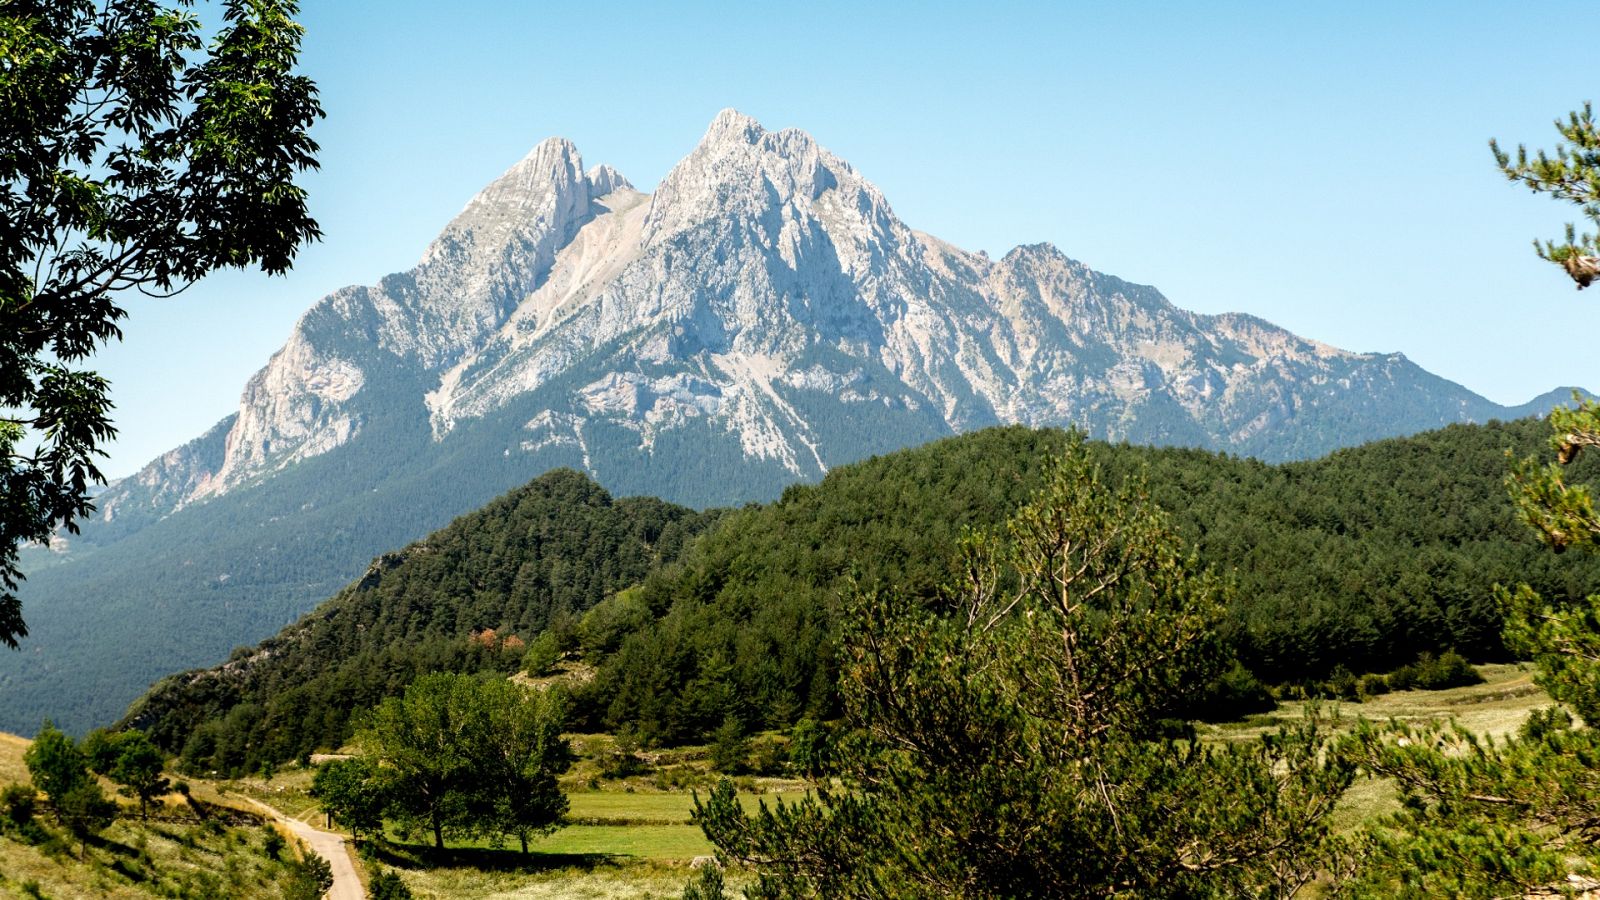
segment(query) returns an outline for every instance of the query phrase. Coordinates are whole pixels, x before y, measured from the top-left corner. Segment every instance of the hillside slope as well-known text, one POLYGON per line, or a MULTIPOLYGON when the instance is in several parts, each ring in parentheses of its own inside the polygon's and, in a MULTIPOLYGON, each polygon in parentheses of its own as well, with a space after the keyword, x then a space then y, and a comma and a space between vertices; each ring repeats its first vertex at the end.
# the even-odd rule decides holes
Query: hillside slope
MULTIPOLYGON (((1481 659, 1499 655, 1500 616, 1492 600, 1492 584, 1525 580, 1553 596, 1579 596, 1600 588, 1600 560, 1548 554, 1515 520, 1502 483, 1505 448, 1531 452, 1543 440, 1543 425, 1532 420, 1448 429, 1339 452, 1321 460, 1277 466, 1200 451, 1095 444, 1095 453, 1114 479, 1139 473, 1205 561, 1231 576, 1237 587, 1228 630, 1243 660, 1262 677, 1277 681, 1321 677, 1338 665, 1359 671, 1409 662, 1420 652, 1453 648, 1481 659)), ((978 432, 836 469, 818 485, 791 487, 779 501, 726 514, 675 557, 640 576, 637 588, 606 595, 585 616, 544 619, 570 648, 598 670, 576 699, 586 728, 633 731, 666 742, 699 738, 735 714, 752 727, 785 726, 803 714, 829 715, 835 703, 831 635, 838 597, 852 578, 935 602, 964 529, 997 524, 1031 492, 1042 460, 1062 446, 1062 432, 1008 427, 978 432)), ((167 680, 129 715, 178 750, 198 723, 206 722, 207 743, 243 748, 214 757, 201 745, 189 758, 226 767, 291 756, 342 741, 350 709, 398 686, 394 678, 347 683, 346 644, 323 645, 310 636, 338 630, 321 622, 368 622, 363 640, 389 647, 398 670, 414 649, 432 665, 483 666, 468 650, 470 630, 496 619, 457 586, 479 570, 436 557, 424 569, 411 560, 349 588, 300 625, 228 665, 167 680), (451 653, 428 653, 395 612, 400 608, 428 610, 429 635, 444 639, 451 653)))
POLYGON ((193 752, 216 758, 219 769, 235 769, 247 753, 290 759, 312 746, 337 746, 347 738, 346 721, 349 711, 369 707, 427 671, 511 670, 520 664, 524 643, 553 623, 568 621, 677 556, 694 536, 716 520, 718 513, 698 513, 648 498, 615 499, 583 475, 557 469, 420 541, 374 561, 365 575, 291 627, 251 651, 239 651, 222 667, 173 675, 156 685, 128 714, 124 724, 144 729, 174 751, 182 749, 202 722, 232 715, 222 743, 202 731, 193 752))

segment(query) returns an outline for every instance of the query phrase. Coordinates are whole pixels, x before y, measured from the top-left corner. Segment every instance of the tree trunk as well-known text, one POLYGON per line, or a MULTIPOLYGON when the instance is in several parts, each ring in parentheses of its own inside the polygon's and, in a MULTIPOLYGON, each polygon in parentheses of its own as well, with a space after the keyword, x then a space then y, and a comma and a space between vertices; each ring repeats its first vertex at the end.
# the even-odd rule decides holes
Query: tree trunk
POLYGON ((520 832, 519 835, 521 842, 522 855, 527 856, 529 852, 527 835, 526 832, 520 832))
POLYGON ((435 840, 435 849, 442 851, 444 847, 442 835, 442 820, 436 811, 432 816, 432 823, 435 840))

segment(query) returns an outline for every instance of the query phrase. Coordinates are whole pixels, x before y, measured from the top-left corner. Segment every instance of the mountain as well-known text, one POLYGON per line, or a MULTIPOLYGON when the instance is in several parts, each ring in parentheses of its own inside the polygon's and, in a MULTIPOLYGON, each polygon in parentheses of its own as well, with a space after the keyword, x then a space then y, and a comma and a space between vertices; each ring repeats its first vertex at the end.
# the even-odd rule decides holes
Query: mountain
POLYGON ((726 110, 649 196, 606 165, 587 167, 570 141, 548 139, 471 200, 409 271, 329 294, 302 316, 283 348, 246 384, 237 413, 101 494, 98 517, 77 537, 28 554, 24 601, 32 634, 24 654, 0 654, 0 727, 30 732, 46 713, 73 727, 109 718, 148 681, 273 632, 359 572, 373 555, 411 540, 542 472, 564 466, 587 472, 617 495, 648 494, 697 507, 762 500, 853 460, 996 424, 1075 425, 1105 439, 1196 446, 1276 460, 1304 458, 1376 438, 1513 413, 1394 354, 1355 354, 1303 339, 1246 314, 1198 315, 1175 307, 1156 290, 1096 272, 1046 244, 1019 247, 997 261, 953 246, 901 223, 878 188, 800 130, 767 131, 750 118, 726 110))
MULTIPOLYGON (((399 691, 420 670, 512 671, 522 656, 485 647, 483 628, 529 640, 545 629, 594 675, 573 685, 576 730, 628 731, 651 741, 701 741, 734 713, 753 729, 785 728, 803 714, 826 718, 837 713, 832 636, 851 580, 928 602, 948 583, 963 532, 1002 523, 1038 486, 1042 461, 1064 448, 1065 433, 1012 426, 987 429, 833 469, 819 484, 793 486, 777 501, 709 518, 653 501, 613 501, 583 476, 565 469, 549 474, 381 561, 297 623, 221 665, 170 676, 132 706, 126 718, 198 770, 247 770, 346 742, 353 713, 399 691)), ((1503 486, 1504 451, 1537 452, 1548 432, 1540 422, 1460 426, 1346 450, 1320 460, 1276 465, 1198 450, 1090 444, 1110 482, 1138 474, 1198 555, 1236 585, 1225 632, 1242 660, 1264 680, 1296 682, 1324 678, 1335 668, 1383 671, 1450 648, 1484 660, 1502 653, 1495 583, 1528 582, 1548 598, 1577 599, 1600 586, 1600 557, 1550 553, 1518 520, 1503 486)), ((1586 459, 1570 475, 1592 485, 1600 463, 1586 459)))

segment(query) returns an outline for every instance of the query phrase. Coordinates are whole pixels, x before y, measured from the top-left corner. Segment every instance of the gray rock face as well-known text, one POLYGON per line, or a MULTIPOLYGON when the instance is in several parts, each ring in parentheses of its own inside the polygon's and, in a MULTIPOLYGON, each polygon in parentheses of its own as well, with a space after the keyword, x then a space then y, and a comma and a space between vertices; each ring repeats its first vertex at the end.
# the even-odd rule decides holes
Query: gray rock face
MULTIPOLYGON (((1155 290, 1098 273, 1046 244, 1019 247, 996 262, 908 228, 875 186, 800 130, 771 131, 728 109, 650 196, 638 192, 609 165, 585 169, 575 146, 549 139, 470 201, 409 272, 337 292, 306 312, 286 344, 246 386, 238 413, 214 436, 171 452, 101 497, 102 516, 165 514, 344 446, 369 426, 379 405, 395 406, 394 384, 411 385, 406 415, 424 418, 434 443, 477 428, 496 428, 503 455, 566 448, 605 481, 620 443, 635 458, 652 459, 663 442, 730 440, 744 459, 784 478, 816 478, 833 465, 904 442, 1001 423, 1078 426, 1109 439, 1188 444, 1280 459, 1314 455, 1345 445, 1507 411, 1394 355, 1357 354, 1307 340, 1247 315, 1201 316, 1176 308, 1155 290)), ((659 488, 686 501, 741 499, 659 488)))

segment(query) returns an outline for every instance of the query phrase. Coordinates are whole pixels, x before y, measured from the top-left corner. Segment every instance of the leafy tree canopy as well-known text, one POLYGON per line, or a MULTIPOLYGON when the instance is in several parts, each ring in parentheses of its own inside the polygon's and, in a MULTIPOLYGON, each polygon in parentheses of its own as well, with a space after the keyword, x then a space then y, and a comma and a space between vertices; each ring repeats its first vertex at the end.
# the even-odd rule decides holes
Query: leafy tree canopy
POLYGON ((258 266, 269 275, 287 270, 298 247, 320 235, 294 176, 317 165, 308 129, 322 114, 314 83, 295 72, 301 33, 294 0, 225 0, 221 29, 208 36, 189 0, 169 6, 150 0, 13 0, 0 6, 0 225, 0 642, 13 647, 27 634, 17 597, 17 549, 25 541, 47 541, 58 523, 69 528, 92 509, 87 488, 102 478, 95 461, 98 446, 113 435, 107 381, 79 365, 107 340, 120 338, 118 297, 131 289, 158 295, 176 293, 216 268, 258 266))

